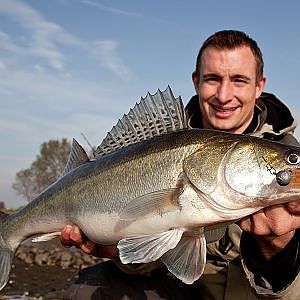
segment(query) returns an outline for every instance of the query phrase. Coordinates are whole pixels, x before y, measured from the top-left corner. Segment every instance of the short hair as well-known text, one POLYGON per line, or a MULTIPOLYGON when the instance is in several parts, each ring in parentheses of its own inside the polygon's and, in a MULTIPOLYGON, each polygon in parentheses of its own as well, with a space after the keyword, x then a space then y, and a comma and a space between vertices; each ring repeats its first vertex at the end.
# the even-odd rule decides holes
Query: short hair
POLYGON ((196 62, 196 68, 195 73, 199 76, 200 73, 201 59, 202 54, 207 47, 213 47, 219 49, 234 49, 240 47, 245 46, 250 48, 254 56, 256 63, 256 84, 262 79, 263 75, 264 62, 263 61, 262 53, 255 40, 251 38, 245 33, 241 31, 233 30, 222 30, 224 31, 219 31, 215 33, 206 39, 202 45, 199 51, 196 62))

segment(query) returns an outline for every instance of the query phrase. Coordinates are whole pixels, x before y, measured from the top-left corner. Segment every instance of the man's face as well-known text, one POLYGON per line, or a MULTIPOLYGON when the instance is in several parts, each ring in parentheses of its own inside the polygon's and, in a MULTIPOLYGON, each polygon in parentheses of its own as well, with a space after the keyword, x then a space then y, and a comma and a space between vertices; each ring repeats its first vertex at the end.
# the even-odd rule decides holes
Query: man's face
POLYGON ((200 74, 193 73, 193 80, 196 91, 199 96, 199 103, 203 118, 203 122, 204 128, 222 130, 234 133, 243 133, 250 123, 252 119, 255 105, 255 99, 259 97, 263 90, 265 83, 265 77, 258 83, 256 83, 256 61, 249 47, 244 46, 234 49, 219 50, 213 47, 206 48, 202 54, 201 59, 200 74))

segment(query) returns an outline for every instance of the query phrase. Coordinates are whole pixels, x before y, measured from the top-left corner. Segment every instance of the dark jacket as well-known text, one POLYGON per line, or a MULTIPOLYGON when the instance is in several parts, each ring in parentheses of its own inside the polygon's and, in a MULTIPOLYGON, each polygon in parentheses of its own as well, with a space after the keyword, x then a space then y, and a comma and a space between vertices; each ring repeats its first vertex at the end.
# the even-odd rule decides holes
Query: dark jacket
MULTIPOLYGON (((203 292, 203 299, 226 299, 230 300, 241 299, 262 299, 266 298, 287 299, 300 299, 300 278, 299 274, 300 264, 300 244, 299 242, 300 232, 298 228, 294 237, 287 247, 270 261, 265 261, 260 254, 255 242, 250 234, 243 233, 237 225, 234 224, 229 226, 225 236, 218 242, 212 243, 207 246, 208 250, 207 265, 204 273, 197 283, 200 284, 203 292)), ((288 107, 284 104, 272 94, 267 93, 263 93, 256 103, 253 120, 244 133, 257 136, 266 139, 278 141, 286 144, 299 145, 293 134, 296 127, 296 121, 288 107)), ((202 128, 202 118, 198 101, 198 96, 195 95, 186 106, 186 110, 189 126, 193 128, 202 128)))

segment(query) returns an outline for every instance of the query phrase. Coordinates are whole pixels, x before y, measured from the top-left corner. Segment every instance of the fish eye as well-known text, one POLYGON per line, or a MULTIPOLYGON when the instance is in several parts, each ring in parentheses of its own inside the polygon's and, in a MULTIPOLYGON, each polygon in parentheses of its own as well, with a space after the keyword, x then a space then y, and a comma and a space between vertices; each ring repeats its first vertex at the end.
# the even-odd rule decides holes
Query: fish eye
POLYGON ((289 154, 287 158, 287 162, 293 165, 298 164, 300 163, 300 159, 299 155, 295 154, 296 153, 292 153, 290 154, 289 154))

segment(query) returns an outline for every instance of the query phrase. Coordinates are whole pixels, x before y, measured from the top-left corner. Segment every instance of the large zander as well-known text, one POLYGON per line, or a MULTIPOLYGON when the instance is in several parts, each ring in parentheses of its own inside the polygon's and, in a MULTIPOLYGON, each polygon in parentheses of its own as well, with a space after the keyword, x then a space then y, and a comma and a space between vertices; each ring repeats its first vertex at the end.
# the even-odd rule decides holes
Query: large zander
POLYGON ((147 96, 119 121, 97 149, 95 158, 90 160, 82 147, 74 140, 67 165, 59 179, 18 212, 0 218, 0 287, 3 288, 7 282, 14 253, 19 244, 25 239, 34 235, 40 235, 35 241, 47 239, 57 235, 66 224, 77 224, 91 240, 101 244, 118 244, 120 258, 123 263, 143 263, 160 259, 172 273, 186 283, 191 284, 201 276, 205 265, 206 255, 206 242, 211 242, 220 238, 224 231, 224 223, 233 222, 262 208, 270 205, 298 199, 300 195, 300 148, 269 141, 245 135, 235 135, 223 132, 187 128, 183 107, 180 98, 175 99, 169 87, 166 91, 147 96))

